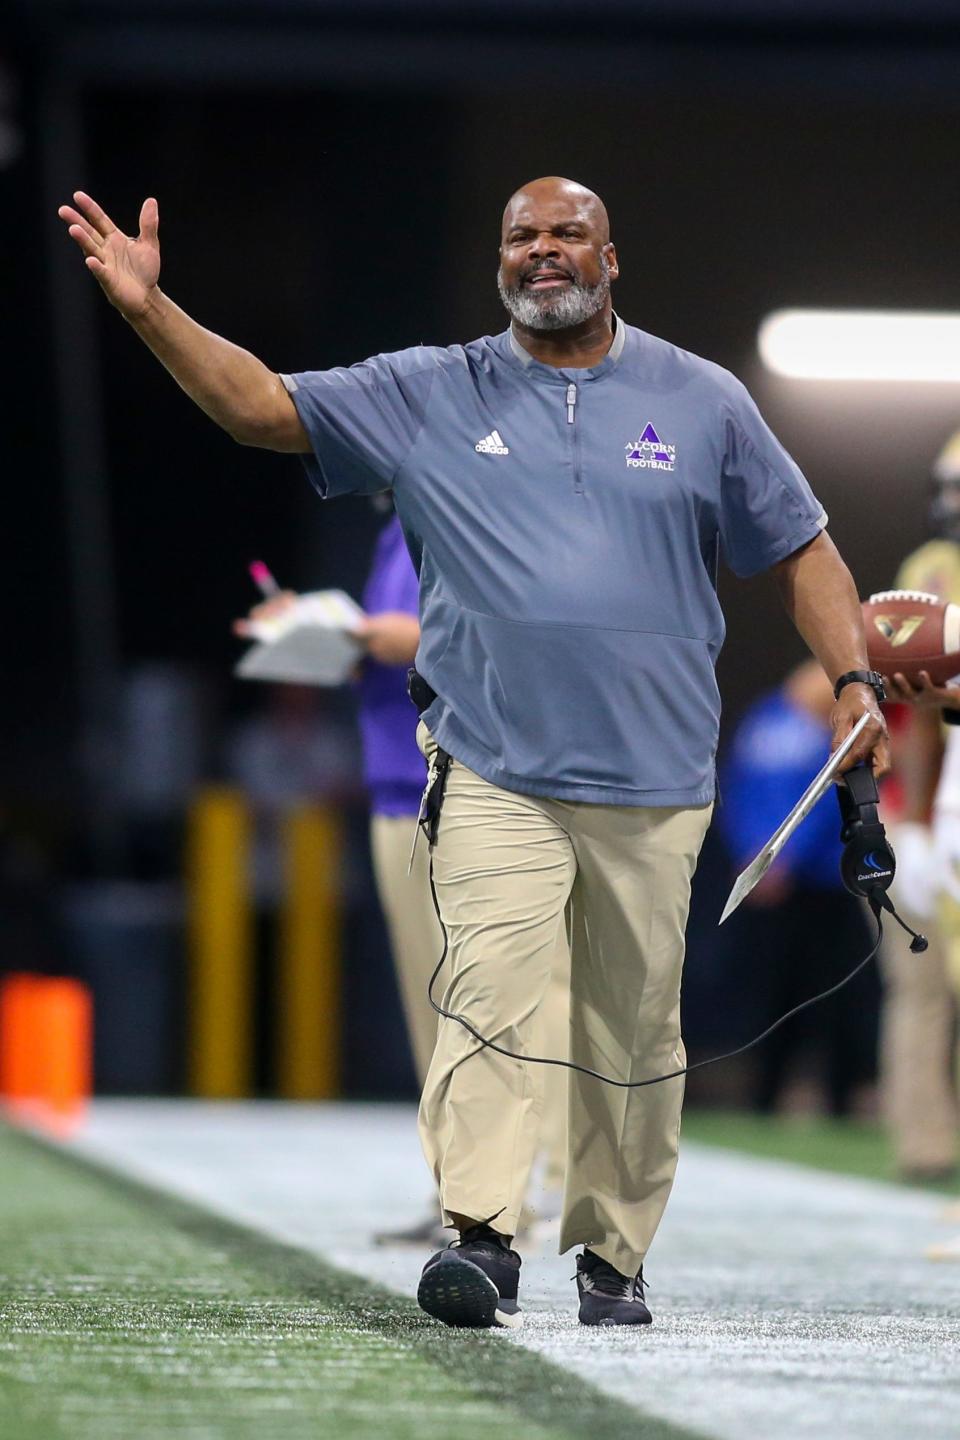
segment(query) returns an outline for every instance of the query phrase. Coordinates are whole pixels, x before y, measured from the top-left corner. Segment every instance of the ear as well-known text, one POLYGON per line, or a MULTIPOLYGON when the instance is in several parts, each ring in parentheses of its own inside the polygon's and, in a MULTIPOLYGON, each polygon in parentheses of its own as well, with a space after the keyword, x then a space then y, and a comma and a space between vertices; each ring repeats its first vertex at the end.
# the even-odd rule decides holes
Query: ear
POLYGON ((617 279, 619 274, 619 270, 615 247, 612 242, 607 242, 602 248, 602 253, 606 258, 610 268, 610 277, 611 281, 617 279))

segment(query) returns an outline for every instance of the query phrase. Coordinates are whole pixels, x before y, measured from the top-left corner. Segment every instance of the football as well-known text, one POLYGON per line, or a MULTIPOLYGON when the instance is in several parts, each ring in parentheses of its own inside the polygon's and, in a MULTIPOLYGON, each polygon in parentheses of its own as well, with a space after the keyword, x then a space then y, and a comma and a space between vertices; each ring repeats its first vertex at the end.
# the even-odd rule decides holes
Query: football
POLYGON ((939 600, 935 595, 916 591, 892 590, 873 594, 862 606, 869 661, 872 668, 889 677, 900 672, 910 681, 919 683, 919 673, 926 670, 935 684, 941 684, 960 675, 960 606, 939 600))

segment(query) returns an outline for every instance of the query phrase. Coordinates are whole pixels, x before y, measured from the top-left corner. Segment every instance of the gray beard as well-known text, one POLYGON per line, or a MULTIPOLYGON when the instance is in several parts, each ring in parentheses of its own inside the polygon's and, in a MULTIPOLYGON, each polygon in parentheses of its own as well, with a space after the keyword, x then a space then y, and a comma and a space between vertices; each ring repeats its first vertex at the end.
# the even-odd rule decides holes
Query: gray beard
POLYGON ((600 256, 601 279, 595 286, 585 286, 575 280, 566 291, 537 293, 527 290, 522 284, 509 288, 504 284, 502 268, 498 271, 498 289, 501 300, 512 320, 532 330, 553 331, 571 328, 593 317, 602 309, 610 292, 609 265, 605 256, 600 256))

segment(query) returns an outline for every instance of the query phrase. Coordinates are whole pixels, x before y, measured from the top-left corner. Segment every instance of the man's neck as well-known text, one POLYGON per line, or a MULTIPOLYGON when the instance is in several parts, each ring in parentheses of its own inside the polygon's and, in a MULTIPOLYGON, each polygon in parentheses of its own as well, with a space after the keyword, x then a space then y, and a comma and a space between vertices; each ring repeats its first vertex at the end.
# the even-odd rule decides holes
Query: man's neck
POLYGON ((537 361, 558 368, 589 368, 598 364, 604 359, 613 342, 614 318, 609 301, 604 309, 580 325, 560 331, 534 330, 513 320, 511 328, 516 341, 537 361))

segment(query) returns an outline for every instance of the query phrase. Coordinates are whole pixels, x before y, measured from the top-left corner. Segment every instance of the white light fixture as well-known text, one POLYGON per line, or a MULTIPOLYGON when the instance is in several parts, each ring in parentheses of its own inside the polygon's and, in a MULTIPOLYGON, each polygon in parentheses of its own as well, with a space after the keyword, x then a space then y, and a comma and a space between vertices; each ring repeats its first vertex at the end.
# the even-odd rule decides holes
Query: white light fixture
POLYGON ((941 312, 791 309, 774 312, 761 323, 757 342, 762 361, 775 373, 793 378, 829 380, 960 383, 960 314, 941 312))

